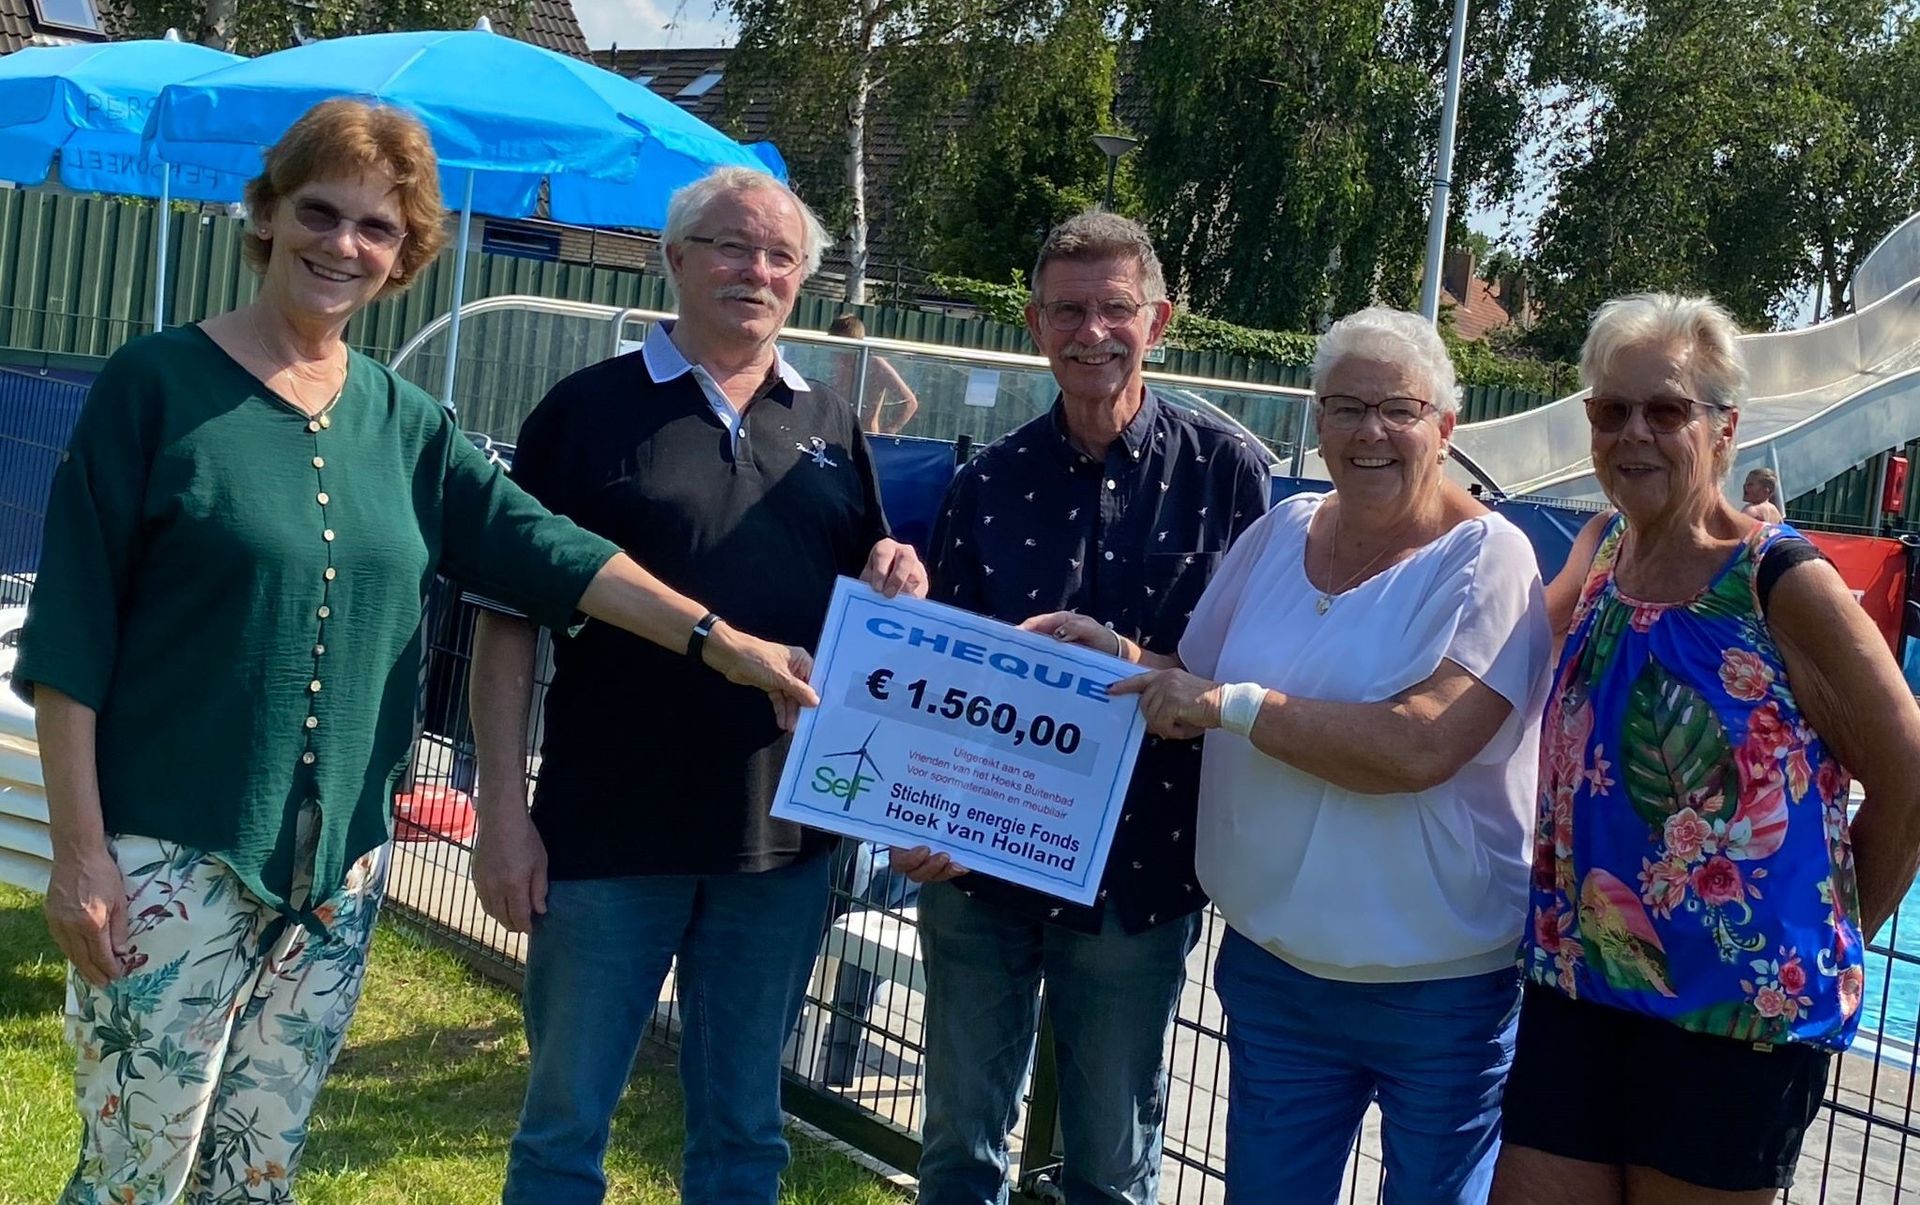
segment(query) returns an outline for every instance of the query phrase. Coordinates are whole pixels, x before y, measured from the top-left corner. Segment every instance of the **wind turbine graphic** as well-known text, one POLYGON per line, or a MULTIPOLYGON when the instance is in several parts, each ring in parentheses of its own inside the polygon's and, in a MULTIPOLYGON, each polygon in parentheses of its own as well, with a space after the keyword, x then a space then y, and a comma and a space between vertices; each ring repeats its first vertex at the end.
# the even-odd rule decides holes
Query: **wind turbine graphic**
POLYGON ((877 721, 859 748, 826 754, 828 758, 853 757, 857 759, 850 779, 854 785, 848 792, 842 812, 848 811, 855 796, 861 792, 862 769, 871 768, 874 781, 885 781, 869 751, 871 742, 877 732, 879 721, 877 721))

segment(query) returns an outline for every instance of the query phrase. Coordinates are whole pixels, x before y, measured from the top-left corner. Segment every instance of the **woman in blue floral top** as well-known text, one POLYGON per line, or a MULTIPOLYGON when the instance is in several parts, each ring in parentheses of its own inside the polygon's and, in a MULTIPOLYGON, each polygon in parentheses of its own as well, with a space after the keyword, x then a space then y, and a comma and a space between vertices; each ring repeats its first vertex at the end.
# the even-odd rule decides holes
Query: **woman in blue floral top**
POLYGON ((1831 1054, 1846 1049, 1859 1023, 1866 939, 1893 911, 1913 878, 1920 839, 1920 716, 1886 645, 1833 568, 1793 529, 1744 516, 1721 491, 1734 452, 1745 374, 1731 317, 1707 299, 1642 294, 1609 303, 1599 312, 1581 357, 1596 476, 1616 510, 1589 523, 1548 598, 1564 643, 1545 712, 1530 919, 1520 958, 1527 982, 1493 1199, 1505 1205, 1773 1200, 1790 1183, 1803 1136, 1824 1091, 1831 1054), (1867 801, 1848 823, 1849 767, 1867 784, 1867 801))

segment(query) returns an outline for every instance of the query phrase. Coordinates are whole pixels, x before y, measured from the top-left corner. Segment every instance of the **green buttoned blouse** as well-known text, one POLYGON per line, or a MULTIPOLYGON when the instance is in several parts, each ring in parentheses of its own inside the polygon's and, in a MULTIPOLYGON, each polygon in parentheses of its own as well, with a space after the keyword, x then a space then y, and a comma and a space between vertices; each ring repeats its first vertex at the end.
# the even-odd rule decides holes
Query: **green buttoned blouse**
POLYGON ((354 860, 388 840, 395 782, 409 759, 420 692, 423 598, 436 572, 511 603, 548 626, 566 626, 590 581, 618 548, 543 509, 474 447, 439 404, 380 364, 354 352, 339 400, 315 418, 290 407, 192 325, 133 340, 110 359, 90 392, 53 484, 38 575, 22 637, 14 684, 25 697, 41 682, 97 712, 97 765, 106 831, 180 842, 219 858, 262 900, 315 927, 313 908, 335 893, 354 860), (320 818, 311 891, 291 903, 297 817, 310 805, 320 818))

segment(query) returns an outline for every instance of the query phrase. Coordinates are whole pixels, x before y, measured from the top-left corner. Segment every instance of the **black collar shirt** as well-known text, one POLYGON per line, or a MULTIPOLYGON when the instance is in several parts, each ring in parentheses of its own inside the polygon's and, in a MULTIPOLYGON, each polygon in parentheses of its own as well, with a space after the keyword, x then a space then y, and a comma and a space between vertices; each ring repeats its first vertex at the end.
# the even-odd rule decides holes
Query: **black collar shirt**
MULTIPOLYGON (((664 322, 653 329, 642 351, 595 364, 559 382, 524 422, 512 478, 548 508, 613 541, 668 584, 746 632, 784 644, 815 646, 837 575, 859 575, 874 543, 888 534, 869 446, 844 398, 812 388, 781 360, 759 397, 741 415, 669 340, 664 322)), ((665 648, 591 619, 574 636, 554 640, 554 678, 545 698, 543 757, 531 810, 556 879, 749 872, 778 868, 826 850, 836 838, 769 816, 773 795, 789 743, 762 691, 733 684, 680 650, 665 648)))
MULTIPOLYGON (((1244 433, 1156 398, 1149 389, 1137 414, 1099 462, 1068 441, 1061 404, 987 447, 958 472, 947 494, 932 537, 931 597, 1011 624, 1054 609, 1090 615, 1151 651, 1174 653, 1197 601, 1231 541, 1267 510, 1270 474, 1258 444, 1244 433)), ((1193 848, 1201 743, 1147 737, 1141 749, 1095 905, 1084 908, 976 873, 954 881, 972 895, 1033 917, 1095 932, 1112 906, 1126 932, 1138 932, 1192 913, 1206 903, 1194 869, 1193 848)))

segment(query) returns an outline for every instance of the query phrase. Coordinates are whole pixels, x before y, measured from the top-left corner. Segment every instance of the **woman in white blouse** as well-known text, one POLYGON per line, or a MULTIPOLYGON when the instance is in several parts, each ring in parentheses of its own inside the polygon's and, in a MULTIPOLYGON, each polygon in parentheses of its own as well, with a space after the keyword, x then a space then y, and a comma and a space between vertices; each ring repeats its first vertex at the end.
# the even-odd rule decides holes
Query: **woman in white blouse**
MULTIPOLYGON (((1540 709, 1550 666, 1550 636, 1536 559, 1524 535, 1443 476, 1456 410, 1454 370, 1438 334, 1417 316, 1376 307, 1341 320, 1323 337, 1312 369, 1321 451, 1335 490, 1291 497, 1250 528, 1231 549, 1192 617, 1176 658, 1123 645, 1128 658, 1152 670, 1112 689, 1137 694, 1156 735, 1206 738, 1196 853, 1201 881, 1231 926, 1215 965, 1231 1060, 1226 1173, 1229 1202, 1333 1202, 1349 1150, 1370 1101, 1381 1104, 1387 1203, 1484 1203, 1494 1166, 1502 1085, 1511 1057, 1520 986, 1514 958, 1527 904, 1540 709)), ((1052 614, 1026 626, 1107 650, 1114 637, 1081 615, 1052 614)))

